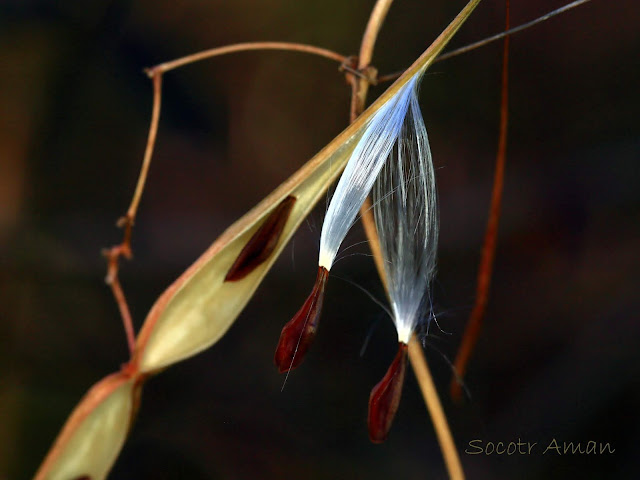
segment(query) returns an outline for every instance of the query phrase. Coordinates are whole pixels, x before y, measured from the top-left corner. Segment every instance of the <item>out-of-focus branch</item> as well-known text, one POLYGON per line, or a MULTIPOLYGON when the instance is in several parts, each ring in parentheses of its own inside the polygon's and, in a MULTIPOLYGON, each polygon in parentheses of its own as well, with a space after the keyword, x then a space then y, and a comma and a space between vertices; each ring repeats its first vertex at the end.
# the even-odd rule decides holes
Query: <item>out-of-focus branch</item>
POLYGON ((104 255, 107 259, 107 273, 105 281, 111 288, 121 314, 130 354, 132 356, 135 346, 135 334, 132 320, 126 299, 118 278, 120 259, 123 256, 128 259, 132 258, 131 239, 132 230, 140 201, 146 181, 156 139, 161 105, 161 74, 153 76, 153 103, 151 120, 143 162, 134 194, 126 215, 120 218, 117 224, 124 229, 123 239, 121 243, 103 251, 104 255))
MULTIPOLYGON (((442 54, 435 59, 433 63, 435 63, 449 59, 479 48, 496 41, 520 32, 534 26, 562 13, 564 13, 574 8, 591 1, 592 0, 577 0, 541 16, 533 20, 513 28, 504 31, 500 33, 442 54)), ((377 77, 377 83, 383 83, 394 80, 400 76, 404 71, 384 75, 377 77)))
MULTIPOLYGON (((504 40, 502 70, 502 82, 500 114, 500 128, 492 195, 488 221, 482 251, 477 280, 476 297, 474 306, 468 321, 458 353, 454 363, 456 374, 451 380, 450 389, 453 400, 460 401, 462 392, 460 383, 465 374, 468 362, 478 339, 488 300, 496 248, 497 235, 500 218, 506 156, 508 121, 508 70, 509 36, 505 36, 504 40)), ((506 0, 505 23, 505 29, 509 30, 509 0, 506 0)))
POLYGON ((245 51, 268 50, 280 50, 313 54, 333 60, 339 63, 344 63, 347 57, 327 49, 318 47, 311 45, 289 42, 246 42, 214 48, 186 56, 170 61, 163 63, 147 69, 147 74, 151 77, 159 73, 161 74, 174 69, 209 58, 227 54, 245 51))

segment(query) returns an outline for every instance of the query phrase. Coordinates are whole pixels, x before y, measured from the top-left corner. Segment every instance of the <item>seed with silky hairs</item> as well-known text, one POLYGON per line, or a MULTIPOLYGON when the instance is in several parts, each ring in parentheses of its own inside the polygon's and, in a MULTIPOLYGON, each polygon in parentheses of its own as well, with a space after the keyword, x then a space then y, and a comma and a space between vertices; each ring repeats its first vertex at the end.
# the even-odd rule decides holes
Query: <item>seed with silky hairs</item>
POLYGON ((397 141, 414 92, 417 79, 421 76, 421 72, 412 78, 391 98, 384 104, 372 118, 352 154, 339 181, 327 211, 321 233, 318 274, 312 291, 300 310, 282 330, 275 356, 275 362, 280 372, 287 372, 300 364, 315 335, 320 316, 326 282, 340 245, 351 227, 362 204, 371 190, 377 176, 397 141))

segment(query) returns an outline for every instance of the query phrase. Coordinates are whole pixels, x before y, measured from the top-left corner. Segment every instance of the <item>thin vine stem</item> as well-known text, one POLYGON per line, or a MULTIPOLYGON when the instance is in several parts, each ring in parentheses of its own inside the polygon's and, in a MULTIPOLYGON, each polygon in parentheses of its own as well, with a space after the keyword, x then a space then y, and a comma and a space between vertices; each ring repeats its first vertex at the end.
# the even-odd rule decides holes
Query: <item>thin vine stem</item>
POLYGON ((143 159, 143 162, 134 194, 126 216, 120 219, 119 223, 125 225, 129 224, 132 226, 134 222, 145 185, 157 136, 161 105, 162 85, 162 77, 159 73, 152 76, 153 90, 153 104, 151 122, 148 135, 147 143, 143 159))
MULTIPOLYGON (((370 63, 373 56, 373 52, 378 35, 393 0, 378 0, 374 6, 362 38, 358 59, 357 68, 358 71, 365 71, 370 68, 370 63)), ((350 121, 353 122, 364 110, 368 91, 371 80, 366 76, 352 79, 352 96, 350 112, 350 121)), ((375 78, 376 75, 374 71, 370 77, 375 78)))
MULTIPOLYGON (((531 21, 478 41, 442 54, 435 59, 433 63, 440 62, 463 54, 517 33, 543 22, 555 16, 566 12, 576 7, 591 1, 592 0, 577 0, 541 16, 531 21)), ((405 70, 380 76, 376 80, 378 84, 387 82, 397 79, 405 70)))
POLYGON ((153 79, 153 101, 151 121, 142 166, 132 200, 126 214, 118 220, 117 224, 124 229, 123 239, 121 243, 103 251, 103 255, 107 258, 107 273, 105 281, 110 287, 121 315, 130 355, 132 358, 135 347, 135 332, 131 315, 124 292, 119 281, 119 273, 120 257, 132 258, 131 238, 132 230, 142 194, 143 193, 157 135, 161 103, 161 75, 155 75, 153 79))
POLYGON ((449 426, 435 387, 421 344, 414 334, 408 345, 408 352, 414 372, 431 418, 440 443, 448 470, 451 479, 465 479, 462 467, 449 426), (449 447, 444 448, 445 445, 449 447))
POLYGON ((347 57, 331 50, 311 45, 289 42, 251 42, 241 43, 220 47, 214 48, 186 56, 170 61, 159 64, 146 70, 147 74, 151 77, 159 73, 164 73, 177 68, 203 60, 222 55, 245 51, 268 50, 280 50, 313 54, 319 56, 341 63, 346 61, 347 57))
POLYGON ((443 54, 435 60, 436 62, 448 59, 478 48, 498 40, 505 38, 543 22, 557 15, 561 14, 578 6, 591 1, 592 0, 577 0, 566 5, 541 16, 531 21, 510 29, 508 28, 504 31, 498 34, 486 38, 468 45, 443 54))
MULTIPOLYGON (((500 122, 498 144, 491 201, 488 220, 482 250, 477 279, 475 303, 466 326, 462 341, 454 363, 455 376, 451 379, 450 390, 452 398, 459 403, 462 395, 461 382, 466 372, 468 362, 475 347, 483 321, 488 301, 496 249, 497 237, 501 208, 504 180, 504 174, 506 159, 508 124, 509 61, 509 44, 510 36, 504 36, 501 87, 500 122)), ((510 16, 509 0, 505 1, 505 30, 509 30, 510 16)))
POLYGON ((130 354, 132 354, 135 348, 135 336, 131 314, 119 280, 116 276, 110 284, 114 297, 119 308, 124 327, 130 354))

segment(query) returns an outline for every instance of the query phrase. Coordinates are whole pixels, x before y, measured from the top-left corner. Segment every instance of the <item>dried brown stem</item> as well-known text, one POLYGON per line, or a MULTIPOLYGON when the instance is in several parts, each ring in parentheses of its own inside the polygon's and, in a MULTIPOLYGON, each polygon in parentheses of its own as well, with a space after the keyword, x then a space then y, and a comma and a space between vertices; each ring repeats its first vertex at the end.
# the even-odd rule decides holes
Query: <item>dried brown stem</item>
POLYGON ((511 29, 507 27, 504 32, 492 36, 446 53, 441 55, 436 61, 442 61, 478 48, 498 40, 505 38, 505 42, 508 37, 514 34, 538 24, 551 18, 592 0, 577 0, 539 17, 531 21, 511 29))
MULTIPOLYGON (((456 480, 465 479, 458 453, 428 367, 419 342, 414 334, 409 344, 409 358, 417 379, 436 432, 450 478, 456 480)), ((368 77, 375 76, 375 69, 372 75, 370 64, 377 36, 393 0, 378 0, 372 12, 362 42, 358 62, 358 71, 369 70, 369 74, 361 77, 351 77, 352 85, 352 97, 350 113, 350 118, 352 123, 364 109, 369 86, 371 81, 368 77)), ((380 244, 371 207, 371 201, 368 197, 360 211, 363 225, 374 259, 378 273, 386 289, 387 284, 380 244)))
POLYGON ((156 140, 161 106, 161 100, 162 78, 161 73, 152 74, 153 92, 153 106, 152 115, 143 162, 134 194, 126 216, 119 220, 119 225, 129 225, 133 226, 136 214, 145 185, 156 140))
POLYGON ((130 242, 131 228, 131 224, 126 224, 124 236, 122 243, 111 248, 103 250, 103 254, 107 259, 107 273, 105 281, 110 287, 120 311, 129 350, 130 357, 132 356, 135 348, 135 334, 132 320, 126 299, 121 288, 118 277, 119 263, 119 258, 122 256, 130 260, 131 256, 130 242))
MULTIPOLYGON (((370 68, 370 64, 377 37, 393 0, 378 0, 374 6, 362 39, 358 60, 358 70, 363 71, 370 68)), ((357 116, 361 114, 364 110, 369 86, 371 82, 366 76, 359 78, 354 78, 352 82, 352 96, 350 112, 350 121, 353 122, 357 116)), ((375 78, 377 76, 374 71, 371 77, 375 78)))
POLYGON ((372 213, 372 202, 368 196, 360 210, 361 220, 366 236, 368 240, 370 249, 372 253, 376 268, 385 289, 387 291, 387 285, 386 276, 379 238, 372 213))
MULTIPOLYGON (((373 9, 363 37, 358 59, 357 68, 360 72, 368 67, 373 55, 374 46, 380 29, 393 0, 378 0, 373 9)), ((371 199, 367 198, 360 210, 361 219, 379 275, 386 290, 386 279, 379 240, 373 217, 371 199)), ((364 110, 370 82, 364 77, 351 77, 352 87, 352 92, 350 114, 350 121, 353 122, 364 110)))
POLYGON ((420 343, 414 334, 409 343, 409 355, 415 375, 428 408, 445 460, 448 470, 450 478, 456 480, 465 478, 455 444, 452 436, 434 384, 420 343))
MULTIPOLYGON (((509 28, 500 33, 442 54, 435 59, 433 63, 435 63, 452 58, 476 49, 529 28, 560 14, 566 12, 592 0, 577 0, 561 7, 531 21, 510 29, 509 28)), ((405 70, 380 76, 376 79, 378 83, 383 83, 397 79, 405 70)))
POLYGON ((280 50, 307 53, 316 55, 330 59, 340 63, 344 63, 347 57, 330 50, 310 45, 288 42, 246 42, 220 47, 210 49, 163 63, 147 69, 147 74, 152 77, 159 73, 164 73, 182 66, 217 56, 244 51, 267 50, 280 50))
POLYGON ((130 311, 120 284, 119 279, 115 277, 110 285, 119 308, 125 331, 130 354, 133 354, 135 346, 135 335, 130 311))
POLYGON ((104 255, 107 259, 107 274, 105 280, 111 289, 121 314, 130 354, 132 356, 135 346, 135 334, 129 308, 118 278, 120 257, 123 256, 128 259, 132 258, 131 239, 132 230, 140 201, 146 181, 157 134, 161 101, 161 74, 153 76, 153 84, 154 88, 152 114, 147 143, 142 166, 132 200, 126 215, 120 218, 117 224, 124 229, 123 239, 121 243, 103 251, 104 255))
MULTIPOLYGON (((457 376, 452 377, 450 388, 451 395, 454 400, 460 401, 462 392, 460 380, 464 377, 469 359, 477 342, 488 300, 496 248, 496 243, 501 207, 504 179, 506 156, 508 121, 508 69, 509 35, 504 40, 503 50, 501 100, 500 113, 500 128, 492 195, 489 215, 478 273, 475 303, 467 324, 465 331, 454 365, 457 376)), ((509 30, 509 0, 506 0, 505 17, 506 30, 509 30)))

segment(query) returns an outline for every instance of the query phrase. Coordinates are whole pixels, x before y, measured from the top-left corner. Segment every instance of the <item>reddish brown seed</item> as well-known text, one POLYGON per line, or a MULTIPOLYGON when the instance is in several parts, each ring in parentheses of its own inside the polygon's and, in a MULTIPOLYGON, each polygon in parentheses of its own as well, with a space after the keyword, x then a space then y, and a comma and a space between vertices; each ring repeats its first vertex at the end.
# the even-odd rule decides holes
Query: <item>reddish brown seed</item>
POLYGON ((406 367, 407 349, 407 345, 400 342, 398 351, 391 365, 382 380, 372 389, 369 401, 368 422, 369 437, 372 443, 382 443, 387 437, 400 402, 406 367))
POLYGON ((225 277, 225 281, 238 281, 244 278, 267 259, 275 248, 279 240, 287 220, 296 201, 296 196, 288 196, 276 207, 247 243, 238 256, 225 277))
POLYGON ((275 354, 274 361, 280 373, 285 372, 297 367, 302 361, 305 353, 309 348, 315 335, 321 313, 325 287, 329 273, 327 269, 319 266, 316 280, 312 291, 301 308, 289 322, 283 327, 275 354))

